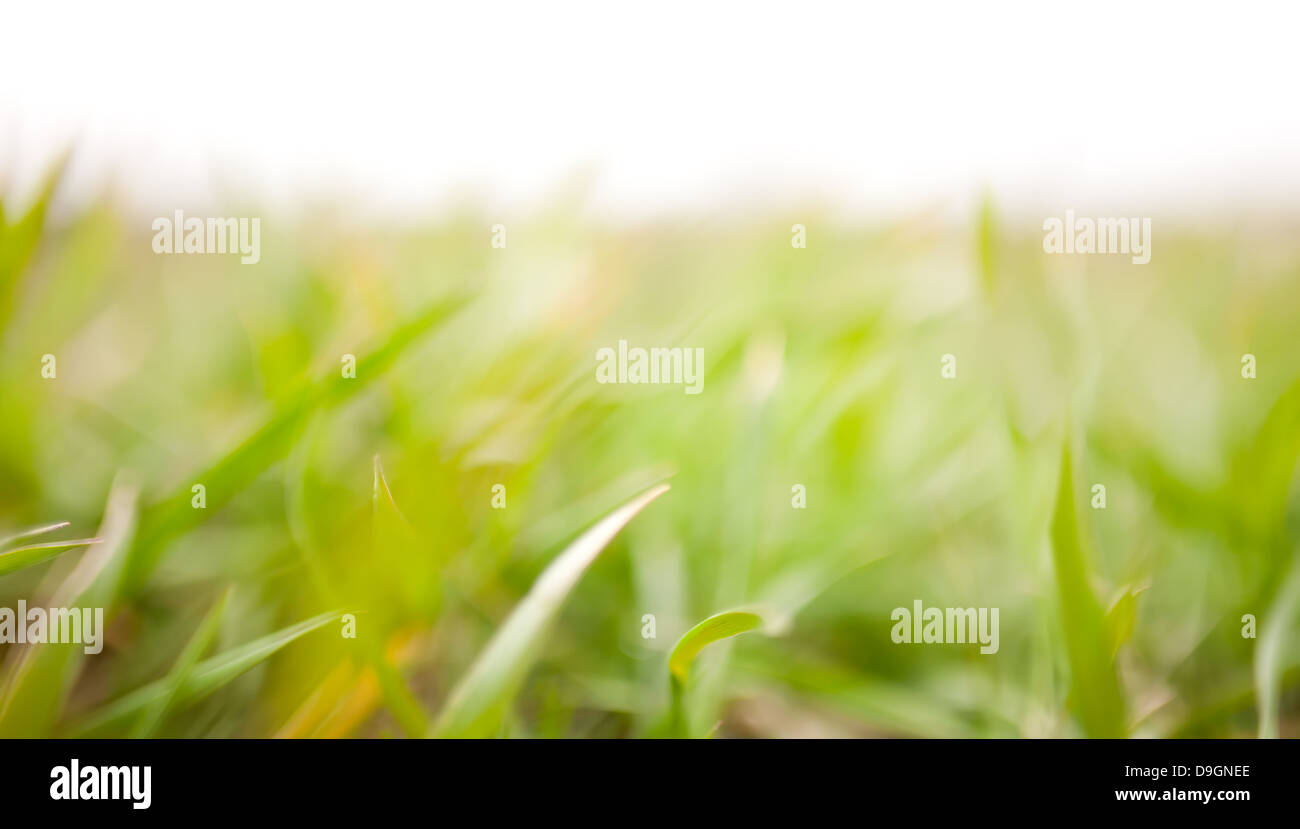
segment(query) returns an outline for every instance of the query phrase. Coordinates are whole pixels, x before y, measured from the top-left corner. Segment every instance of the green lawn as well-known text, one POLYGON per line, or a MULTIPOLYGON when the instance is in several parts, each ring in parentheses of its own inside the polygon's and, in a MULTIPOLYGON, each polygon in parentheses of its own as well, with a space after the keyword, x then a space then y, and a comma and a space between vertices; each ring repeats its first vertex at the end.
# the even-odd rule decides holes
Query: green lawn
POLYGON ((0 735, 52 735, 955 736, 1300 736, 1300 494, 1300 235, 1294 225, 1186 225, 1155 215, 1153 257, 1045 255, 1038 221, 1013 221, 990 206, 967 228, 921 214, 870 225, 819 213, 613 226, 559 203, 551 213, 499 217, 468 210, 413 228, 359 227, 328 211, 298 221, 239 208, 224 214, 261 216, 261 257, 153 254, 149 221, 105 205, 46 222, 43 200, 27 211, 5 205, 0 254, 0 537, 65 520, 71 525, 6 546, 94 538, 98 544, 0 554, 0 604, 106 607, 103 652, 62 644, 0 645, 0 735), (999 649, 892 642, 892 610, 924 606, 1000 609, 999 649), (598 349, 632 346, 703 348, 704 388, 597 383, 598 349), (807 226, 807 248, 791 247, 793 223, 807 226), (491 246, 495 223, 509 227, 506 248, 491 246), (1257 617, 1257 638, 1242 637, 1244 614, 1257 617), (1245 353, 1255 355, 1256 377, 1241 376, 1245 353))

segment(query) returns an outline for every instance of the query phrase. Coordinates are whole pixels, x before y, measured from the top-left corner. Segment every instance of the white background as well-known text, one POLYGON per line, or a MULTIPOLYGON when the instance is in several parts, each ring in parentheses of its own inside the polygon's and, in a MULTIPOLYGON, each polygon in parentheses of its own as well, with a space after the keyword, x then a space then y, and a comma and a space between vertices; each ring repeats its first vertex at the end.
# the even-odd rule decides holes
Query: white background
POLYGON ((1300 202, 1300 33, 1295 4, 1005 3, 658 3, 637 5, 603 3, 325 4, 213 2, 201 7, 178 4, 6 2, 0 21, 0 169, 11 195, 27 193, 43 167, 62 146, 75 145, 71 200, 105 192, 148 213, 254 198, 288 209, 329 198, 362 211, 417 217, 466 199, 501 209, 527 209, 576 188, 593 208, 612 217, 822 202, 846 211, 868 213, 969 205, 986 185, 1010 209, 1109 208, 1120 216, 1171 208, 1194 212, 1294 209, 1300 202))

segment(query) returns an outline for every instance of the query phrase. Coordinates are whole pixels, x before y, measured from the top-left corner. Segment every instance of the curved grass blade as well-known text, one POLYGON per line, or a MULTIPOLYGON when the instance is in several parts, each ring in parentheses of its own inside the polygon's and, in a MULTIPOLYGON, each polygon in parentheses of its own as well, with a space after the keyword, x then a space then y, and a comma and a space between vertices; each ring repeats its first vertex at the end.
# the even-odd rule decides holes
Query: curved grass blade
POLYGON ((669 489, 668 484, 660 484, 642 493, 612 512, 571 543, 543 572, 451 694, 435 726, 434 736, 449 737, 491 736, 497 732, 506 711, 534 658, 551 622, 571 590, 589 566, 614 537, 643 509, 669 489))
POLYGON ((199 659, 210 646, 223 618, 232 590, 228 588, 209 611, 187 643, 169 675, 164 680, 165 692, 149 705, 141 715, 131 733, 131 737, 148 737, 153 734, 181 689, 189 679, 199 659))
POLYGON ((690 737, 690 728, 687 722, 684 698, 690 667, 698 653, 709 644, 762 627, 764 623, 763 617, 753 611, 733 610, 719 613, 705 619, 694 626, 683 635, 674 646, 669 656, 668 665, 670 676, 670 710, 667 724, 670 734, 675 737, 690 737))
POLYGON ((763 619, 756 613, 745 611, 726 611, 707 618, 688 630, 678 641, 671 652, 668 663, 670 673, 676 682, 683 684, 687 681, 690 667, 695 658, 704 647, 714 642, 756 629, 763 625, 763 619))
MULTIPOLYGON (((179 704, 208 695, 257 665, 297 639, 338 618, 340 613, 331 612, 318 615, 212 657, 196 665, 189 676, 176 690, 171 700, 173 704, 179 704)), ((82 735, 107 729, 120 724, 169 693, 168 679, 164 678, 133 691, 88 717, 72 729, 74 734, 82 735)))
POLYGON ((409 523, 398 506, 384 473, 380 457, 377 453, 372 459, 372 514, 377 523, 380 512, 380 506, 381 500, 386 502, 398 519, 404 524, 409 526, 409 523))

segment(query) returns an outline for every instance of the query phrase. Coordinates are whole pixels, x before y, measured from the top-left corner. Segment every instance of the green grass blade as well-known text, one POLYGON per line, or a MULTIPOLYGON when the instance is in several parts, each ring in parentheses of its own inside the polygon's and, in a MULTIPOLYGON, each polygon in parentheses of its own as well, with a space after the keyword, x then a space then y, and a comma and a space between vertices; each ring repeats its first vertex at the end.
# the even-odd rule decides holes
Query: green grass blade
POLYGON ((5 550, 0 555, 0 577, 17 570, 39 563, 73 548, 101 543, 103 539, 97 538, 80 539, 32 544, 5 550))
MULTIPOLYGON (((55 725, 77 669, 85 655, 83 647, 43 643, 30 643, 23 646, 12 646, 6 656, 3 673, 4 683, 0 691, 0 737, 47 736, 55 725)), ((114 485, 107 500, 104 516, 98 531, 104 542, 85 552, 73 568, 40 603, 50 607, 71 607, 111 608, 128 548, 134 535, 136 510, 136 490, 119 479, 114 485)))
POLYGON ((70 522, 63 521, 53 524, 41 526, 20 532, 14 535, 0 540, 0 550, 10 545, 26 539, 45 534, 70 526, 70 522))
POLYGON ((1287 650, 1286 643, 1300 607, 1300 559, 1294 566, 1264 622, 1255 655, 1254 672, 1260 738, 1277 738, 1279 733, 1280 707, 1283 668, 1287 650))
POLYGON ((16 223, 9 224, 0 210, 0 331, 4 331, 14 307, 20 276, 32 259, 43 236, 50 206, 70 160, 70 151, 63 151, 45 175, 36 199, 16 223))
MULTIPOLYGON (((420 737, 427 734, 429 726, 427 714, 407 684, 401 673, 385 653, 380 643, 371 637, 365 637, 359 640, 365 656, 374 671, 385 703, 408 737, 420 737)), ((379 455, 375 455, 372 460, 372 557, 376 555, 380 544, 390 539, 382 529, 395 520, 409 534, 410 527, 397 505, 385 476, 379 455)))
POLYGON ((756 629, 763 625, 763 619, 758 614, 746 611, 726 611, 709 617, 695 625, 680 638, 672 650, 668 662, 669 671, 675 681, 684 685, 688 678, 690 666, 700 651, 706 646, 714 642, 756 629))
POLYGON ((165 685, 164 693, 146 707, 129 736, 142 738, 152 736, 181 689, 189 679, 203 653, 207 651, 215 637, 225 613, 232 590, 228 588, 209 611, 187 643, 170 673, 164 681, 165 685))
MULTIPOLYGON (((428 733, 428 716, 410 689, 400 671, 385 652, 381 639, 368 635, 357 638, 356 643, 362 655, 374 672, 386 705, 408 737, 421 737, 428 733)), ((346 604, 323 562, 307 523, 301 487, 301 469, 292 474, 295 484, 286 483, 287 515, 295 543, 318 591, 332 607, 346 604)), ((373 458, 372 502, 374 523, 378 524, 380 515, 378 494, 381 489, 388 494, 393 511, 399 514, 384 476, 378 455, 373 458)), ((372 529, 372 557, 377 548, 375 544, 376 532, 372 529)))
POLYGON ((1054 569, 1071 677, 1070 695, 1074 711, 1087 737, 1125 737, 1124 705, 1112 656, 1112 643, 1101 607, 1088 585, 1088 562, 1078 524, 1072 468, 1068 444, 1063 451, 1056 506, 1051 525, 1051 538, 1054 569))
POLYGON ((691 665, 700 651, 709 644, 764 626, 764 618, 757 613, 743 610, 732 610, 722 612, 709 617, 695 625, 680 638, 671 651, 668 662, 670 677, 670 708, 667 726, 671 735, 675 737, 689 737, 691 732, 686 709, 686 686, 691 665))
POLYGON ((572 589, 595 558, 638 513, 670 488, 667 484, 660 484, 642 493, 613 511, 576 539, 548 566, 514 610, 452 693, 435 726, 434 735, 445 737, 490 736, 496 732, 512 699, 536 656, 551 622, 572 589))
POLYGON ((287 396, 287 401, 264 425, 212 467, 197 474, 169 497, 149 508, 142 516, 139 537, 129 562, 126 586, 128 591, 138 589, 157 562, 167 542, 197 525, 205 516, 204 511, 192 509, 190 502, 192 482, 201 482, 206 486, 208 513, 218 509, 253 482, 273 463, 287 454, 293 437, 309 414, 316 410, 335 406, 353 396, 383 374, 408 346, 450 317, 465 304, 466 299, 458 297, 436 303, 415 318, 396 329, 384 343, 358 360, 356 378, 344 378, 336 371, 316 383, 308 384, 287 396))
POLYGON ((1104 618, 1107 635, 1111 644, 1111 653, 1113 658, 1133 634, 1136 622, 1136 607, 1137 595, 1142 591, 1138 589, 1126 589, 1115 601, 1106 613, 1104 618))
MULTIPOLYGON (((338 618, 340 613, 332 612, 319 615, 282 629, 208 659, 195 666, 188 678, 174 693, 171 703, 179 704, 211 694, 226 684, 270 657, 297 639, 338 618)), ((167 695, 169 691, 168 679, 164 678, 131 692, 88 717, 73 728, 73 733, 79 735, 92 733, 120 724, 167 695)))

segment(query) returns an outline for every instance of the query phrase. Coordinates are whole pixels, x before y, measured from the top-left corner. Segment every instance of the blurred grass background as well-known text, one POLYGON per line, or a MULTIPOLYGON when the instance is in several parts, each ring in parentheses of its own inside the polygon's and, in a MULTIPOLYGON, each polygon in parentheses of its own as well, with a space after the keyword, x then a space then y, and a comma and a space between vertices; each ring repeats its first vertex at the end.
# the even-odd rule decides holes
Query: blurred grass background
POLYGON ((991 201, 968 228, 924 214, 869 225, 822 212, 605 225, 573 205, 505 220, 470 208, 417 228, 358 227, 329 212, 298 221, 233 206, 219 215, 262 216, 261 263, 242 267, 234 255, 153 255, 148 226, 105 203, 54 223, 47 213, 58 175, 29 209, 6 205, 0 237, 0 536, 56 520, 103 541, 0 576, 0 607, 56 597, 109 607, 106 649, 93 657, 72 646, 2 646, 0 732, 7 735, 359 736, 427 734, 456 686, 550 561, 589 525, 659 480, 673 487, 628 524, 569 594, 489 733, 508 736, 1300 736, 1296 464, 1300 448, 1300 248, 1295 225, 1181 225, 1155 216, 1152 263, 1134 267, 1126 256, 1044 256, 1038 223, 1002 219, 991 201), (704 347, 705 390, 595 383, 595 351, 622 338, 634 345, 704 347), (1000 648, 894 645, 889 612, 916 599, 931 607, 1000 607, 1000 648), (676 708, 666 660, 676 638, 708 615, 755 604, 790 619, 783 635, 746 634, 705 648, 676 708), (358 639, 341 637, 337 612, 356 614, 358 639), (808 249, 790 247, 792 223, 807 225, 808 249), (357 380, 340 377, 342 354, 359 357, 357 380), (490 227, 507 223, 507 248, 492 249, 490 227), (1245 613, 1258 616, 1260 639, 1241 637, 1245 613), (1107 509, 1089 508, 1094 483, 1107 486, 1107 509), (1242 354, 1257 356, 1258 379, 1241 378, 1242 354), (940 378, 941 355, 957 357, 957 379, 940 378), (41 378, 42 355, 56 355, 57 379, 41 378), (194 483, 207 487, 207 509, 191 509, 194 483), (807 509, 791 508, 792 485, 807 487, 807 509), (656 638, 642 638, 643 615, 656 616, 656 638), (491 508, 496 483, 506 487, 507 508, 491 508))

